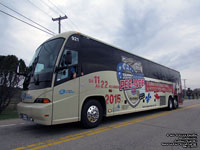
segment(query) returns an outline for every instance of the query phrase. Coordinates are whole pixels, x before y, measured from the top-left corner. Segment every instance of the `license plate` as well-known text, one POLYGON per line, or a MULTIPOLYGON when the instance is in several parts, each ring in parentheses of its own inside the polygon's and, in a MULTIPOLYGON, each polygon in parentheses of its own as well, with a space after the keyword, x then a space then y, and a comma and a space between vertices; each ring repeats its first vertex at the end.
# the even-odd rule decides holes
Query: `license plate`
POLYGON ((29 120, 29 118, 26 114, 22 114, 20 115, 23 120, 29 120))

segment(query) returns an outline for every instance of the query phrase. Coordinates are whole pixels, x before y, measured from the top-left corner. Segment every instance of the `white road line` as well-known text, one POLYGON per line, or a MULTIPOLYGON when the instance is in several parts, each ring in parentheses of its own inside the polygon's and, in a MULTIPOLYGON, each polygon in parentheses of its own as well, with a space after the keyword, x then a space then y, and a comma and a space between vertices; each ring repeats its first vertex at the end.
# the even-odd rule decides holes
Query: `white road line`
POLYGON ((0 125, 0 129, 2 127, 6 127, 18 125, 22 125, 26 123, 20 123, 18 124, 10 124, 4 125, 0 125))
POLYGON ((18 124, 9 124, 7 125, 0 125, 0 127, 3 127, 14 126, 18 124))

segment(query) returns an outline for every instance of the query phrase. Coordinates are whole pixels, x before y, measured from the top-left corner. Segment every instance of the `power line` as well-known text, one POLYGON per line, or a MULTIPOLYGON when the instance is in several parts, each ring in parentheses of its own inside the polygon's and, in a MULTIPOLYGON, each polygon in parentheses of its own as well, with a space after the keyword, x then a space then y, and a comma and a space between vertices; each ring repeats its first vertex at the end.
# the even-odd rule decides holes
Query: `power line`
POLYGON ((36 22, 25 16, 20 13, 9 7, 4 4, 3 5, 0 1, 0 5, 1 5, 14 12, 23 17, 32 22, 41 27, 54 34, 56 34, 54 32, 50 30, 36 22))
POLYGON ((79 26, 76 26, 76 24, 74 24, 70 18, 69 19, 71 22, 75 27, 76 28, 79 30, 81 30, 77 27, 79 26))
MULTIPOLYGON (((35 4, 29 0, 27 0, 29 3, 41 11, 46 15, 52 19, 54 17, 51 16, 46 12, 40 8, 35 4)), ((72 30, 72 27, 69 23, 69 25, 72 30)), ((43 1, 42 3, 46 5, 43 1)), ((66 31, 65 27, 64 28, 66 31)), ((55 4, 54 3, 54 5, 55 5, 55 4)), ((48 7, 48 6, 47 5, 47 7, 48 7)), ((54 12, 55 12, 55 11, 54 10, 54 12)), ((63 26, 62 27, 63 29, 63 26)))
POLYGON ((53 34, 48 32, 40 28, 38 28, 38 27, 31 24, 16 17, 12 15, 1 10, 0 11, 0 12, 5 14, 15 19, 24 23, 37 29, 51 35, 55 35, 53 34))
POLYGON ((64 15, 66 15, 62 10, 57 7, 54 3, 49 0, 48 0, 54 7, 64 15))
MULTIPOLYGON (((48 0, 52 6, 53 5, 56 9, 56 10, 51 7, 50 6, 50 5, 43 0, 40 0, 41 3, 47 7, 52 11, 57 14, 60 15, 60 13, 66 15, 64 12, 65 11, 63 11, 56 6, 52 1, 48 0)), ((76 29, 80 30, 74 22, 68 17, 68 18, 71 23, 76 29)), ((68 22, 68 24, 72 30, 72 28, 73 28, 68 22)), ((37 7, 37 8, 41 10, 41 9, 37 7)), ((28 0, 29 2, 31 1, 29 0, 28 0)), ((52 15, 51 18, 53 18, 52 15)))
POLYGON ((29 0, 27 0, 28 2, 38 9, 46 15, 50 17, 50 18, 54 18, 51 16, 43 10, 39 8, 39 7, 29 0))
POLYGON ((42 0, 39 1, 42 2, 44 4, 55 13, 60 15, 61 14, 57 11, 56 11, 48 5, 49 4, 42 0))
MULTIPOLYGON (((62 14, 65 16, 67 15, 52 2, 53 1, 48 0, 51 4, 52 5, 62 14)), ((59 25, 59 32, 57 33, 60 33, 61 29, 61 25, 59 25)), ((68 24, 72 30, 73 27, 69 24, 68 24)), ((65 27, 62 26, 62 28, 66 29, 65 28, 65 27)), ((68 16, 67 19, 69 19, 68 16)), ((53 8, 52 7, 52 9, 53 9, 53 8)), ((54 12, 55 12, 55 11, 54 10, 54 12)), ((58 12, 58 14, 59 14, 59 13, 58 12)), ((53 17, 52 18, 53 20, 53 17)))
MULTIPOLYGON (((64 15, 66 15, 63 11, 56 6, 51 0, 48 0, 54 7, 64 15)), ((77 24, 74 24, 72 20, 68 17, 69 20, 73 26, 75 26, 75 29, 76 27, 79 31, 80 30, 76 25, 77 24)), ((70 26, 71 28, 71 25, 70 26)))

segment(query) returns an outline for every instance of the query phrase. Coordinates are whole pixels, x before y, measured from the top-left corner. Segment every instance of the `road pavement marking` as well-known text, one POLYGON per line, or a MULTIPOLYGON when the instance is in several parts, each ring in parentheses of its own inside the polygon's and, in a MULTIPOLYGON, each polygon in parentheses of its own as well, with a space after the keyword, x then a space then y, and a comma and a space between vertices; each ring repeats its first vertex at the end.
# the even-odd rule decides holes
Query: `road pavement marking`
POLYGON ((2 127, 7 127, 12 126, 26 124, 24 123, 21 123, 17 124, 10 124, 4 125, 0 125, 0 129, 2 127))
POLYGON ((18 124, 9 124, 7 125, 0 125, 0 129, 2 127, 14 126, 18 124))
POLYGON ((185 107, 170 111, 164 112, 158 113, 160 114, 155 114, 143 117, 137 118, 133 120, 117 123, 112 125, 108 125, 108 126, 96 129, 92 129, 88 131, 86 131, 79 133, 74 134, 49 140, 42 142, 37 143, 25 146, 16 148, 12 150, 35 150, 51 146, 62 143, 69 141, 70 141, 82 138, 88 136, 96 134, 107 131, 112 130, 112 129, 121 127, 140 122, 151 119, 167 115, 168 114, 179 111, 189 109, 200 106, 200 104, 196 104, 194 105, 193 105, 185 107))

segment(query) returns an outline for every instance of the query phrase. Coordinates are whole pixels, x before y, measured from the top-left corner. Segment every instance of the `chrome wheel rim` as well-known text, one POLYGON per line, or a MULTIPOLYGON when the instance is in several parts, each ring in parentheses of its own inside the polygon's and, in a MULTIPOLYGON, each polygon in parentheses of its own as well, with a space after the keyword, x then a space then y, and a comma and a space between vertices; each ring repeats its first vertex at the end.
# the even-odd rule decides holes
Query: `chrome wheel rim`
POLYGON ((171 110, 173 106, 172 105, 172 101, 170 99, 170 103, 169 106, 171 110))
POLYGON ((97 106, 93 105, 89 107, 87 111, 87 117, 90 122, 95 123, 99 118, 99 110, 97 106))
POLYGON ((176 109, 178 102, 177 104, 177 100, 174 100, 174 105, 176 109))

